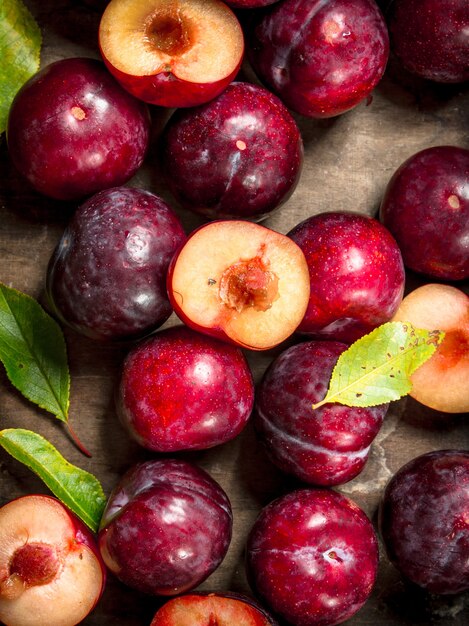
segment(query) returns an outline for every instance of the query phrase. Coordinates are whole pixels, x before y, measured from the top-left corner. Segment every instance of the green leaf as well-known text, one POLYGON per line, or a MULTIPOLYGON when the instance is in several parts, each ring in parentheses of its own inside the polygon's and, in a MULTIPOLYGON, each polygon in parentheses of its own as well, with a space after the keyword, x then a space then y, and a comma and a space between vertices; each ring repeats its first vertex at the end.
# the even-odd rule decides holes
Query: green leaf
POLYGON ((21 87, 39 68, 42 39, 40 28, 21 0, 1 0, 0 5, 0 134, 5 130, 9 109, 16 94, 21 87))
POLYGON ((411 389, 410 375, 431 357, 444 337, 444 333, 438 330, 430 331, 414 328, 410 323, 396 322, 387 322, 358 340, 341 354, 332 373, 328 391, 324 399, 311 407, 315 409, 327 403, 340 403, 348 406, 367 407, 387 403, 408 394, 411 389))
POLYGON ((106 501, 106 498, 100 483, 95 476, 69 463, 50 442, 38 434, 25 429, 13 428, 0 431, 0 445, 13 457, 28 467, 39 476, 51 491, 59 500, 84 521, 87 526, 95 533, 98 529, 106 501))
POLYGON ((63 422, 67 422, 69 405, 70 381, 65 340, 60 327, 33 298, 0 283, 0 361, 4 364, 8 378, 15 387, 28 399, 54 415, 63 422))

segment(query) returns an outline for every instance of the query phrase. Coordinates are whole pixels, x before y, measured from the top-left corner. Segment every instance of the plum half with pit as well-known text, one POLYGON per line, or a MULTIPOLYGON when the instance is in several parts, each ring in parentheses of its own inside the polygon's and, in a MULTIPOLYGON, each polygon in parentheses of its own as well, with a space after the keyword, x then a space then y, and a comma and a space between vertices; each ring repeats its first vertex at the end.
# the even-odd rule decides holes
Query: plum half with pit
POLYGON ((278 98, 262 87, 244 82, 236 82, 229 85, 219 96, 203 106, 190 109, 181 109, 172 116, 163 135, 161 147, 161 161, 168 187, 183 207, 209 218, 244 218, 258 221, 266 217, 285 203, 294 191, 300 176, 303 159, 303 144, 299 129, 292 115, 278 98))
POLYGON ((452 285, 428 283, 418 287, 405 296, 393 318, 394 321, 409 322, 415 327, 431 331, 437 329, 445 333, 443 340, 437 347, 432 357, 418 368, 411 376, 412 387, 409 393, 418 402, 437 411, 448 413, 469 413, 469 388, 468 384, 469 374, 469 295, 462 290, 452 285))
POLYGON ((273 501, 262 510, 250 531, 247 542, 247 559, 246 564, 248 580, 253 590, 270 610, 288 622, 297 626, 331 626, 341 623, 356 613, 368 599, 375 582, 378 566, 378 544, 373 525, 364 512, 350 499, 332 490, 307 488, 291 492, 273 501))
POLYGON ((106 570, 95 539, 90 529, 56 498, 42 494, 30 494, 7 502, 0 509, 0 621, 11 626, 74 626, 83 620, 95 607, 102 595, 106 580, 106 570))
POLYGON ((192 107, 208 101, 220 93, 234 79, 240 68, 244 52, 244 39, 241 25, 232 10, 221 0, 111 0, 104 11, 99 25, 99 43, 102 56, 109 70, 128 91, 137 97, 152 104, 165 107, 192 107))
POLYGON ((387 404, 367 408, 351 407, 330 403, 313 410, 311 406, 325 397, 333 369, 340 355, 348 346, 334 341, 307 341, 287 348, 270 364, 257 388, 254 417, 254 425, 259 438, 273 463, 281 469, 307 483, 326 486, 336 485, 349 481, 360 473, 367 460, 371 443, 379 431, 388 408, 387 404))
POLYGON ((76 331, 95 340, 106 341, 128 340, 142 337, 162 325, 173 312, 166 291, 166 274, 171 259, 176 250, 187 238, 177 215, 163 199, 145 190, 127 187, 120 187, 101 191, 91 197, 76 210, 55 249, 48 264, 46 286, 47 297, 51 308, 58 318, 76 331))
POLYGON ((422 78, 441 83, 461 83, 469 80, 469 6, 466 0, 394 0, 390 3, 387 15, 391 44, 391 48, 406 69, 422 78))
POLYGON ((293 334, 305 313, 309 297, 309 276, 306 260, 300 247, 290 238, 265 226, 245 220, 216 220, 202 226, 191 233, 187 241, 174 255, 168 270, 168 293, 175 312, 182 321, 195 330, 251 350, 266 350, 277 345, 293 334))
POLYGON ((207 472, 187 461, 170 458, 163 458, 142 462, 130 468, 119 481, 110 495, 102 517, 99 533, 99 546, 104 561, 109 569, 121 582, 143 593, 161 596, 173 596, 190 590, 205 580, 221 563, 229 547, 232 531, 232 511, 230 502, 224 490, 207 472))
POLYGON ((247 51, 250 62, 258 77, 294 111, 308 117, 321 118, 336 116, 353 108, 369 96, 384 74, 389 52, 389 39, 385 20, 374 0, 284 0, 260 11, 247 26, 247 51))
POLYGON ((297 330, 311 337, 333 339, 346 343, 351 343, 391 319, 396 312, 404 293, 405 273, 401 252, 390 231, 377 220, 366 215, 343 211, 330 211, 311 216, 293 228, 288 234, 302 249, 308 265, 310 278, 310 297, 307 310, 297 330))
POLYGON ((251 597, 244 594, 228 592, 217 592, 208 594, 198 593, 187 594, 168 600, 156 613, 150 626, 278 626, 273 617, 251 597))
POLYGON ((389 181, 380 208, 380 219, 394 236, 401 250, 405 266, 417 272, 439 279, 451 281, 469 279, 469 150, 455 146, 437 146, 425 149, 411 156, 401 164, 389 181))
POLYGON ((118 395, 118 412, 122 422, 132 437, 144 447, 160 453, 197 449, 206 449, 229 441, 241 432, 250 416, 254 400, 254 388, 252 376, 247 360, 241 350, 235 346, 201 334, 181 325, 158 332, 131 350, 124 361, 118 395))
POLYGON ((89 58, 67 58, 53 63, 43 68, 24 84, 17 94, 10 108, 7 129, 7 139, 9 154, 14 165, 36 190, 45 195, 60 200, 80 199, 104 189, 125 184, 142 165, 149 146, 151 121, 146 105, 130 95, 112 78, 102 62, 89 58))
POLYGON ((461 450, 437 450, 416 457, 399 469, 391 479, 384 493, 379 512, 379 522, 380 530, 389 558, 405 578, 433 594, 457 594, 469 589, 469 472, 469 452, 461 450))

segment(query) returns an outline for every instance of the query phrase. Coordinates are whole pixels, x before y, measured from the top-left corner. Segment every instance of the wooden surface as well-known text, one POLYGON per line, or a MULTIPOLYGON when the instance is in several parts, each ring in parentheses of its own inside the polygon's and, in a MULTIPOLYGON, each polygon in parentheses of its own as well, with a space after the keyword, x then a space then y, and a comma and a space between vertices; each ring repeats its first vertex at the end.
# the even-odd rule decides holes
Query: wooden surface
MULTIPOLYGON (((305 142, 305 163, 300 183, 288 203, 264 224, 285 233, 308 215, 327 210, 348 209, 375 216, 386 183, 399 164, 418 150, 435 145, 451 144, 469 148, 469 90, 467 85, 441 86, 424 83, 407 75, 391 60, 384 78, 374 93, 372 102, 333 120, 315 121, 296 116, 305 142)), ((1 427, 26 427, 45 435, 70 461, 96 474, 108 494, 124 471, 136 461, 153 457, 128 439, 117 420, 113 404, 113 392, 126 346, 99 345, 66 330, 72 385, 70 414, 74 427, 93 454, 90 460, 81 455, 69 440, 59 422, 22 399, 8 383, 2 367, 0 371, 0 405, 1 427)), ((4 135, 0 140, 0 280, 41 300, 47 262, 74 206, 53 202, 34 193, 15 173, 8 158, 4 135)), ((234 510, 234 535, 230 550, 221 567, 202 585, 202 589, 248 591, 243 566, 244 540, 261 507, 278 495, 299 485, 271 466, 249 427, 234 441, 209 451, 182 455, 204 467, 227 491, 234 510)), ((409 398, 394 403, 372 448, 370 459, 362 475, 338 489, 355 500, 375 522, 376 508, 385 483, 400 466, 420 453, 442 448, 469 448, 469 428, 466 415, 445 415, 427 410, 409 398)), ((406 587, 383 554, 376 588, 366 606, 347 623, 358 626, 368 624, 390 626, 437 623, 441 626, 462 626, 469 623, 469 595, 438 599, 406 587)), ((98 56, 97 43, 98 9, 90 2, 27 0, 27 4, 41 25, 44 39, 41 65, 69 56, 98 56)), ((159 601, 127 589, 111 576, 100 604, 83 623, 89 626, 147 626, 159 601)), ((0 504, 25 493, 47 491, 43 484, 27 469, 0 451, 0 504)), ((129 184, 161 194, 176 207, 188 232, 201 220, 178 209, 164 188, 152 153, 143 168, 129 184)), ((247 355, 257 381, 278 350, 247 355)), ((423 281, 408 275, 408 290, 423 281)), ((248 67, 245 76, 254 79, 248 67)), ((177 322, 173 315, 167 325, 177 322)))

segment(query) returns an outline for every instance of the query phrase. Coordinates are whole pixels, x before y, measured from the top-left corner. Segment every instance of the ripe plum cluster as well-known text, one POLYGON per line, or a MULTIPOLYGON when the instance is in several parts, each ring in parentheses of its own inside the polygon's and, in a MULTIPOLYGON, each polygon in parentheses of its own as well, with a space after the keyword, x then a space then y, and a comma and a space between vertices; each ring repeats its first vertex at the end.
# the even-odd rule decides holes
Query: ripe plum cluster
MULTIPOLYGON (((335 117, 367 102, 384 74, 391 49, 407 70, 431 81, 462 82, 469 78, 469 17, 466 0, 395 0, 385 16, 374 0, 111 0, 104 8, 97 37, 102 59, 67 58, 44 67, 19 90, 9 113, 7 140, 12 163, 39 194, 77 205, 47 265, 46 292, 49 310, 65 327, 97 342, 121 342, 128 347, 116 395, 116 413, 129 436, 155 457, 129 468, 111 492, 96 538, 58 501, 42 494, 17 499, 0 508, 0 541, 12 548, 0 551, 0 620, 11 626, 48 626, 48 597, 54 600, 53 626, 75 626, 95 607, 104 589, 107 570, 137 592, 171 599, 156 612, 150 626, 279 626, 334 626, 352 617, 369 598, 379 569, 378 538, 371 519, 349 498, 332 489, 359 475, 387 413, 388 404, 363 408, 330 403, 313 409, 324 398, 337 360, 350 344, 392 319, 447 333, 433 357, 412 375, 412 397, 434 410, 451 413, 469 412, 469 297, 459 283, 469 278, 469 150, 458 146, 432 146, 409 157, 390 178, 379 211, 315 211, 284 235, 263 222, 289 202, 302 176, 304 146, 297 120, 335 117), (177 454, 220 446, 238 436, 249 421, 272 463, 303 484, 264 507, 246 539, 246 575, 256 599, 227 591, 204 595, 195 589, 223 562, 232 538, 233 514, 228 494, 207 472, 177 454), (132 183, 151 149, 170 200, 132 183), (250 366, 250 352, 277 350, 256 386, 250 366), (152 140, 152 115, 157 107, 174 108, 161 135, 152 140), (428 284, 405 294, 407 272, 419 273, 428 284), (186 233, 185 212, 195 213, 203 223, 186 233), (248 62, 256 78, 249 82, 240 70, 248 62), (442 14, 451 24, 451 37, 442 27, 442 14)), ((379 528, 388 556, 405 578, 435 594, 453 594, 469 589, 468 453, 447 449, 415 458, 392 478, 383 496, 379 528)))

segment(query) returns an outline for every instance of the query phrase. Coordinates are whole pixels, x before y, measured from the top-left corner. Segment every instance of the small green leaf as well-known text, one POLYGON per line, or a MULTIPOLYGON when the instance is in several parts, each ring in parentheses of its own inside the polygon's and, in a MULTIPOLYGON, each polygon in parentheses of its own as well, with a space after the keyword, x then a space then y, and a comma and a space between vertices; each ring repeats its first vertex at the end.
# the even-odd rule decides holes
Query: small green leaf
POLYGON ((55 496, 65 505, 84 521, 93 532, 97 532, 106 501, 106 498, 101 485, 97 478, 91 474, 69 463, 57 450, 53 445, 40 435, 26 429, 13 428, 0 431, 0 445, 13 457, 28 467, 39 476, 55 496))
POLYGON ((341 354, 332 373, 328 391, 324 399, 311 407, 315 409, 327 403, 340 403, 348 406, 363 407, 374 406, 396 400, 410 392, 411 388, 410 376, 420 366, 431 357, 444 337, 444 333, 438 330, 430 331, 414 328, 410 323, 396 322, 387 322, 358 340, 341 354))
POLYGON ((8 378, 15 387, 28 399, 54 415, 63 422, 67 422, 68 418, 70 383, 66 346, 61 328, 33 298, 0 283, 0 361, 4 364, 8 378))
POLYGON ((39 68, 42 39, 40 28, 29 11, 20 0, 1 0, 0 5, 0 134, 5 130, 9 109, 16 94, 21 87, 39 68))

